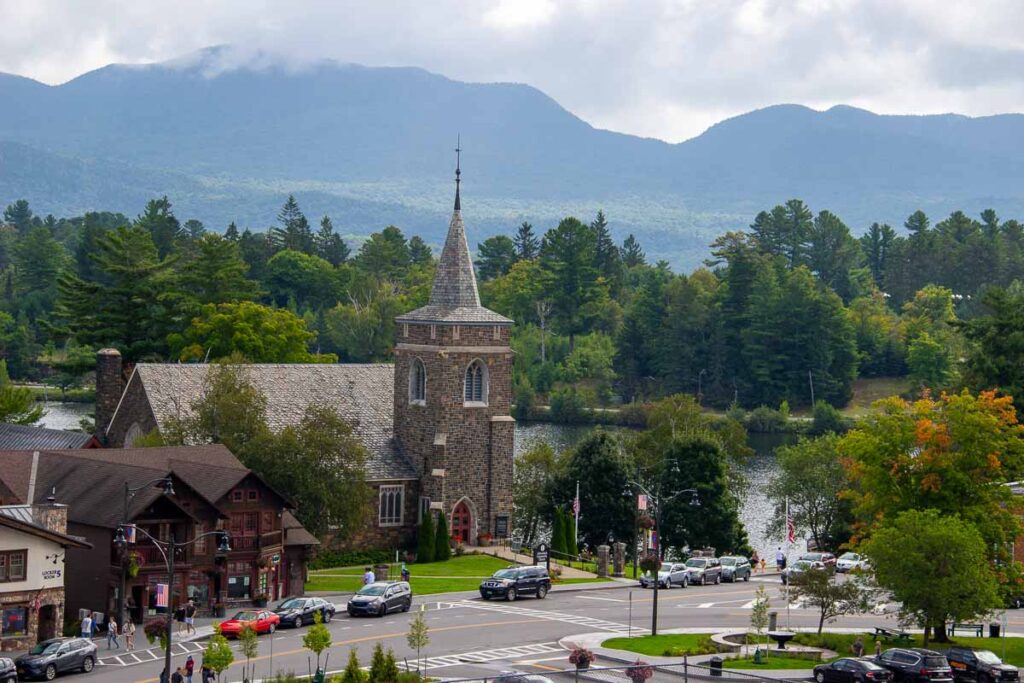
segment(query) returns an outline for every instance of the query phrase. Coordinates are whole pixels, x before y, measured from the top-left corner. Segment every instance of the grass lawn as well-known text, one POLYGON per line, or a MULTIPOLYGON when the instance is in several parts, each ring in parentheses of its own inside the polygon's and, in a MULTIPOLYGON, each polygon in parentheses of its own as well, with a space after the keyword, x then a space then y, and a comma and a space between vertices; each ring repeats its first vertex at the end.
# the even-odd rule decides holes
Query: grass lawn
POLYGON ((756 664, 752 657, 734 658, 725 659, 723 666, 727 669, 776 670, 801 669, 811 669, 821 662, 805 658, 779 656, 773 653, 763 659, 761 664, 756 664))
MULTIPOLYGON (((483 579, 510 565, 508 561, 485 555, 466 555, 443 562, 407 565, 411 575, 410 582, 414 595, 425 595, 458 591, 476 591, 483 579)), ((311 571, 305 587, 306 591, 347 593, 356 591, 362 584, 362 576, 366 566, 350 566, 311 571)), ((564 579, 555 585, 598 581, 595 579, 564 579)))
MULTIPOLYGON (((946 643, 938 643, 931 641, 927 647, 941 652, 953 645, 958 645, 990 650, 1008 663, 1018 666, 1024 666, 1024 638, 1007 637, 998 639, 957 636, 946 643)), ((823 633, 820 637, 812 633, 798 633, 793 642, 835 650, 842 656, 847 656, 850 652, 850 647, 857 634, 841 634, 823 633)), ((865 634, 864 639, 866 651, 870 654, 874 652, 874 636, 865 634)), ((912 647, 923 647, 921 635, 916 633, 912 638, 912 647)), ((893 643, 883 641, 882 646, 884 650, 893 647, 893 643)))
POLYGON ((850 403, 840 411, 848 417, 860 417, 868 412, 872 403, 878 400, 892 396, 901 395, 908 392, 912 389, 912 382, 904 377, 876 377, 856 379, 852 386, 853 395, 850 403))
POLYGON ((676 656, 706 654, 717 652, 710 639, 710 634, 666 634, 662 635, 635 637, 631 638, 625 637, 612 638, 603 642, 601 647, 623 650, 653 656, 676 656))

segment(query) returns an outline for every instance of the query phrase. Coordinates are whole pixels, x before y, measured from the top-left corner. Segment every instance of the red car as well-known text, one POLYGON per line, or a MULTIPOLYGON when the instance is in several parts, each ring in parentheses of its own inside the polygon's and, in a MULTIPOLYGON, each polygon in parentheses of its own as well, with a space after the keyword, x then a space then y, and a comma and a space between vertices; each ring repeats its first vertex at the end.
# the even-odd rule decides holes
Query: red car
POLYGON ((258 634, 273 633, 280 622, 280 616, 268 610, 246 610, 236 613, 232 618, 220 623, 220 631, 222 635, 237 637, 246 626, 250 627, 258 634))

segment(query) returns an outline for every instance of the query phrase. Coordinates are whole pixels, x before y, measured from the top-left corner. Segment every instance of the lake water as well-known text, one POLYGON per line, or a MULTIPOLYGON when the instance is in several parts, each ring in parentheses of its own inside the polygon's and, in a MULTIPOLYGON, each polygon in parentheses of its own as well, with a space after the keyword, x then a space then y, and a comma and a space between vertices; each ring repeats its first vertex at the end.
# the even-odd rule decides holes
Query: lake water
MULTIPOLYGON (((766 538, 765 527, 773 513, 773 508, 764 495, 765 486, 778 474, 773 450, 779 445, 793 441, 792 435, 776 434, 753 434, 748 441, 756 454, 741 466, 747 486, 736 492, 741 504, 741 519, 746 529, 752 545, 763 556, 774 557, 774 549, 783 540, 766 538)), ((515 439, 515 451, 517 455, 528 450, 538 442, 547 441, 558 453, 574 446, 592 430, 592 426, 561 425, 546 423, 520 423, 516 424, 515 439)), ((60 429, 78 429, 80 419, 91 416, 94 409, 93 404, 49 402, 41 426, 60 429)), ((795 551, 802 551, 805 545, 799 539, 795 551)))

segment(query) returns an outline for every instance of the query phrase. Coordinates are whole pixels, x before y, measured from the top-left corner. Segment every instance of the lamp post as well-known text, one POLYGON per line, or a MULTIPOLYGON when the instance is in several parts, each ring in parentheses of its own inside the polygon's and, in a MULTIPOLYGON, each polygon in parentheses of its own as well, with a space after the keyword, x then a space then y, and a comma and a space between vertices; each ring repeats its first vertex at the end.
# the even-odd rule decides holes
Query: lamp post
POLYGON ((657 533, 656 554, 659 566, 655 571, 653 579, 653 594, 651 635, 657 635, 658 601, 659 582, 658 575, 662 558, 663 538, 661 531, 661 504, 670 502, 680 495, 687 493, 691 494, 690 506, 699 508, 700 502, 697 490, 692 488, 680 490, 662 499, 657 495, 652 493, 641 484, 635 481, 629 481, 628 485, 634 487, 647 496, 648 502, 654 509, 655 532, 657 533))
MULTIPOLYGON (((141 533, 155 545, 160 552, 168 572, 168 597, 166 627, 167 638, 162 683, 169 683, 171 672, 171 652, 173 632, 173 608, 174 564, 175 552, 179 549, 187 547, 206 537, 215 536, 219 537, 218 552, 224 554, 230 552, 229 533, 220 530, 203 533, 186 542, 175 542, 173 526, 168 541, 160 541, 141 528, 135 527, 136 533, 141 533)), ((114 541, 115 545, 124 548, 127 544, 122 524, 118 526, 114 541)))
MULTIPOLYGON (((126 480, 124 484, 124 494, 122 520, 121 525, 128 524, 128 510, 129 502, 137 492, 159 484, 163 489, 165 496, 175 496, 172 479, 168 476, 155 479, 137 487, 130 487, 126 480)), ((125 596, 126 590, 127 568, 122 555, 121 560, 120 585, 118 599, 118 617, 120 625, 125 623, 125 596)), ((119 524, 119 532, 123 535, 119 524)))

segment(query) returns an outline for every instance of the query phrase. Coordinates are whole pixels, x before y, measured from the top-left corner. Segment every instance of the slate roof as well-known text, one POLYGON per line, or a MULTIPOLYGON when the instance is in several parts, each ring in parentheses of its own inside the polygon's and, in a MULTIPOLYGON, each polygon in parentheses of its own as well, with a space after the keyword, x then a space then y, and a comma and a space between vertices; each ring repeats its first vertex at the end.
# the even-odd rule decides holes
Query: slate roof
POLYGON ((73 547, 86 549, 93 548, 92 544, 83 539, 54 531, 38 523, 33 517, 30 506, 0 506, 0 526, 12 529, 50 540, 65 547, 73 547))
MULTIPOLYGON (((250 364, 240 366, 249 382, 266 397, 268 425, 274 432, 299 423, 310 405, 331 406, 352 425, 355 434, 367 449, 366 477, 371 480, 398 479, 414 479, 418 477, 414 465, 396 447, 393 432, 393 366, 389 364, 250 364)), ((191 414, 191 405, 202 396, 205 380, 212 366, 201 364, 160 364, 138 363, 130 381, 141 381, 159 429, 176 417, 185 417, 191 414)))
POLYGON ((90 434, 61 430, 5 423, 0 423, 0 450, 49 449, 84 448, 93 438, 90 434))
POLYGON ((428 305, 398 317, 397 322, 429 322, 475 324, 493 324, 510 325, 512 320, 481 306, 476 281, 471 254, 468 245, 465 229, 457 199, 457 203, 451 219, 447 236, 437 267, 428 305))
POLYGON ((303 527, 296 517, 289 511, 282 512, 282 528, 284 531, 284 544, 286 547, 293 546, 303 546, 320 545, 320 541, 303 527))

